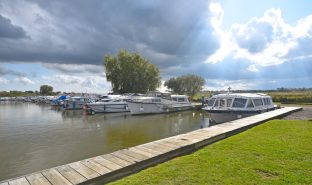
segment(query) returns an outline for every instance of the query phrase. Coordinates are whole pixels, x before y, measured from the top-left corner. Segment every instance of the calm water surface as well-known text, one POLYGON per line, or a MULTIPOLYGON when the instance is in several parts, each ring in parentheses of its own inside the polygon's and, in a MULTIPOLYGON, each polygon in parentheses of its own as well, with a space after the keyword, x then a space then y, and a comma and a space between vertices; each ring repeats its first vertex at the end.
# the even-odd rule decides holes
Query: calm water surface
POLYGON ((187 132, 209 126, 209 120, 207 115, 199 111, 189 111, 167 114, 139 116, 132 116, 124 113, 87 115, 82 111, 68 111, 64 112, 56 109, 52 109, 49 105, 37 105, 32 103, 12 102, 0 102, 0 180, 6 179, 61 165, 83 159, 112 152, 120 149, 187 132))

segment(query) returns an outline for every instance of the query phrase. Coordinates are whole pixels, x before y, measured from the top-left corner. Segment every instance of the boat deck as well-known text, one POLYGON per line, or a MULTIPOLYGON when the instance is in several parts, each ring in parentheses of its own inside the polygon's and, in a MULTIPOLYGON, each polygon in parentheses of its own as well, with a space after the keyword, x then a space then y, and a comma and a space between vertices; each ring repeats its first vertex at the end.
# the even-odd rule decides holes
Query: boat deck
POLYGON ((202 147, 236 134, 274 118, 279 118, 302 109, 301 107, 286 107, 261 114, 221 124, 179 135, 155 141, 137 146, 116 151, 112 153, 99 156, 44 170, 12 179, 7 180, 0 182, 0 185, 52 185, 91 184, 101 184, 112 181, 125 176, 136 172, 150 166, 155 165, 173 158, 193 152, 202 147))

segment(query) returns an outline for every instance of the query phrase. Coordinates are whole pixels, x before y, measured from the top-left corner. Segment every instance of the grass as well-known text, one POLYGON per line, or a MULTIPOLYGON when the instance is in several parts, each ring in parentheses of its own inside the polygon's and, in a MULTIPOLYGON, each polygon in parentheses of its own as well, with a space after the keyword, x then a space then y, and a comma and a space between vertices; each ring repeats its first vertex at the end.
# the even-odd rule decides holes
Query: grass
POLYGON ((147 169, 133 175, 111 183, 112 184, 188 184, 312 184, 312 121, 273 120, 244 132, 213 144, 208 146, 189 155, 183 156, 147 169))

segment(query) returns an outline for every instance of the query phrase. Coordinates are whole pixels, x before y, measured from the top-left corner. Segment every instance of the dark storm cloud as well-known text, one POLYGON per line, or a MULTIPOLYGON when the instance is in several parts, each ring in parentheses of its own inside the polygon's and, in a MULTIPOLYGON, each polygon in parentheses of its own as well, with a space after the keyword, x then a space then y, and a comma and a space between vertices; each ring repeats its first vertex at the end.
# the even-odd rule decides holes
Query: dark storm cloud
MULTIPOLYGON (((28 12, 35 12, 32 19, 23 19, 23 13, 19 12, 20 18, 15 15, 15 19, 20 19, 24 21, 27 28, 25 28, 33 40, 15 41, 8 41, 0 44, 10 46, 6 48, 0 47, 0 61, 4 62, 11 61, 25 61, 30 62, 39 61, 39 62, 71 64, 94 64, 101 65, 103 60, 103 56, 109 54, 116 54, 118 50, 123 48, 132 51, 138 51, 145 57, 162 68, 179 64, 198 63, 201 59, 210 55, 219 47, 218 42, 209 23, 209 14, 208 9, 209 1, 205 0, 192 1, 180 0, 167 1, 153 0, 149 1, 141 0, 134 1, 126 0, 116 0, 106 1, 98 0, 90 1, 80 0, 62 1, 58 0, 54 1, 32 0, 25 1, 5 0, 2 3, 2 8, 23 6, 28 4, 37 5, 30 8, 37 8, 28 12), (32 26, 27 27, 27 25, 36 25, 32 26)), ((16 11, 24 9, 16 8, 16 11)))
POLYGON ((0 13, 0 38, 7 38, 14 39, 27 38, 26 32, 20 27, 12 24, 10 19, 3 17, 0 13))

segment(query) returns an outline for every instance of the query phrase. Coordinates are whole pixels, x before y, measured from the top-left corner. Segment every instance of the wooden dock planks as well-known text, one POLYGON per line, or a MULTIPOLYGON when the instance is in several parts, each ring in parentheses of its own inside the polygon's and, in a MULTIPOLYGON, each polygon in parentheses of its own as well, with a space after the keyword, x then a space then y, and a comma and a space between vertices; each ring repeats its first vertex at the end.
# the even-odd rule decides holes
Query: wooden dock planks
POLYGON ((51 185, 51 183, 41 174, 43 173, 33 173, 35 174, 31 174, 27 176, 26 177, 26 178, 31 185, 51 185))
POLYGON ((73 184, 78 184, 83 182, 87 180, 87 179, 75 170, 68 165, 65 165, 57 167, 56 168, 59 172, 61 174, 73 184))
POLYGON ((31 174, 21 177, 0 182, 0 185, 65 185, 85 183, 91 182, 96 184, 98 183, 102 184, 119 178, 155 164, 168 160, 173 157, 185 154, 189 152, 211 143, 225 138, 267 121, 295 111, 301 110, 301 107, 288 107, 249 117, 198 130, 184 134, 179 135, 121 150, 111 153, 60 166, 31 174))

